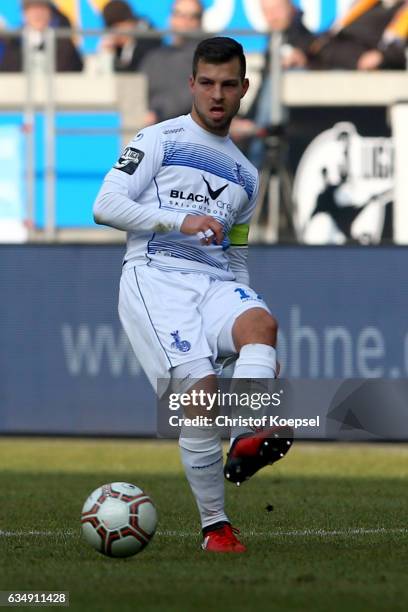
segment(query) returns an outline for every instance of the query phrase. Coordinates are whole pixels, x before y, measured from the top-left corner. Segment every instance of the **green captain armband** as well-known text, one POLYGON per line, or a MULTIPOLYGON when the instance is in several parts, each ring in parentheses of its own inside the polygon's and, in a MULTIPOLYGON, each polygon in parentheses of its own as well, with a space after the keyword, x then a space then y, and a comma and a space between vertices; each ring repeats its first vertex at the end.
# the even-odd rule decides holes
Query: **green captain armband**
POLYGON ((228 235, 228 238, 230 242, 231 246, 247 246, 248 244, 249 224, 237 224, 239 225, 234 225, 228 235))

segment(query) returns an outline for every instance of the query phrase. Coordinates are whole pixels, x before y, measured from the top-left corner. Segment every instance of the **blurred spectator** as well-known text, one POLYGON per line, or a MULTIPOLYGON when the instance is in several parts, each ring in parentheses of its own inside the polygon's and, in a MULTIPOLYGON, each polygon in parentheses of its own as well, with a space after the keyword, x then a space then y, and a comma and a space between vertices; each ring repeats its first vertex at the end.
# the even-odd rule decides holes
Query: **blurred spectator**
MULTIPOLYGON (((261 0, 261 6, 268 29, 271 32, 281 31, 283 35, 283 42, 281 58, 281 63, 283 68, 304 68, 307 64, 307 52, 315 37, 306 27, 303 22, 303 12, 294 6, 291 0, 261 0)), ((264 71, 266 75, 268 73, 270 57, 267 53, 264 71)))
MULTIPOLYGON (((291 0, 261 0, 261 5, 269 32, 281 32, 283 37, 281 52, 281 64, 283 69, 304 69, 307 64, 307 51, 316 37, 303 24, 303 13, 292 4, 291 0)), ((262 77, 262 84, 255 103, 255 121, 258 126, 265 127, 271 122, 271 104, 272 86, 270 76, 270 53, 267 49, 262 77)))
MULTIPOLYGON (((269 32, 281 32, 283 38, 281 52, 281 64, 284 69, 304 69, 307 64, 307 52, 315 37, 306 27, 303 23, 303 13, 292 4, 291 0, 261 0, 261 6, 267 27, 269 32)), ((256 130, 270 125, 272 121, 271 110, 272 85, 270 75, 270 55, 268 47, 261 77, 261 85, 254 102, 248 114, 248 118, 239 118, 234 121, 232 127, 232 135, 237 141, 252 136, 256 130)), ((262 162, 264 151, 264 145, 261 139, 254 137, 246 153, 253 164, 259 167, 262 162)))
POLYGON ((106 28, 111 28, 121 33, 112 33, 106 36, 102 40, 102 49, 113 54, 113 67, 115 71, 135 71, 139 70, 141 62, 147 53, 160 46, 160 40, 156 39, 142 38, 137 39, 137 32, 145 32, 151 28, 151 25, 146 21, 135 15, 128 3, 122 0, 112 0, 105 5, 102 13, 106 28), (126 34, 127 31, 132 33, 126 34))
MULTIPOLYGON (((28 36, 28 43, 30 51, 30 57, 33 61, 33 65, 44 65, 45 55, 46 30, 54 25, 66 27, 66 23, 61 20, 64 16, 56 10, 51 0, 23 0, 23 25, 29 29, 28 36)), ((55 62, 56 70, 60 72, 71 71, 80 71, 83 67, 82 59, 71 39, 65 37, 56 39, 56 53, 55 62)), ((5 41, 3 54, 0 64, 0 71, 14 72, 23 70, 23 42, 21 36, 9 38, 5 41)))
POLYGON ((356 69, 363 70, 386 69, 404 69, 406 65, 405 50, 408 38, 408 2, 403 0, 357 0, 351 7, 333 26, 327 33, 320 36, 311 47, 309 51, 309 67, 313 69, 356 69))
POLYGON ((189 112, 191 108, 191 95, 188 85, 188 78, 191 72, 193 54, 198 41, 197 36, 190 38, 187 32, 196 32, 201 29, 203 8, 199 0, 176 0, 173 4, 170 19, 170 28, 173 33, 171 44, 162 46, 148 55, 141 68, 148 80, 148 104, 149 110, 145 117, 144 125, 150 125, 189 112))

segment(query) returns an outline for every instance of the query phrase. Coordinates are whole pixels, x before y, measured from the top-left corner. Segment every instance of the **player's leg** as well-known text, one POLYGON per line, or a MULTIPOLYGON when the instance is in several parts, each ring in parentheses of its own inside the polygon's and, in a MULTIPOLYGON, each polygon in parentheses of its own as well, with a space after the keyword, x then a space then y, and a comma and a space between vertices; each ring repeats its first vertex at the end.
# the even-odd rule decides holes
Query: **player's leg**
MULTIPOLYGON (((239 381, 243 381, 244 388, 251 393, 268 391, 270 381, 276 377, 278 372, 278 364, 276 356, 276 346, 278 325, 276 320, 270 313, 263 309, 254 307, 240 314, 234 322, 229 333, 228 326, 223 334, 231 334, 232 343, 238 355, 234 370, 233 377, 237 382, 237 387, 241 388, 239 381)), ((293 431, 288 427, 265 428, 261 431, 254 432, 250 427, 234 427, 231 432, 231 444, 224 472, 227 480, 240 484, 266 465, 271 464, 284 457, 291 446, 293 438, 293 431)))
MULTIPOLYGON (((196 501, 200 515, 203 535, 203 549, 215 552, 244 552, 245 548, 237 539, 232 529, 224 508, 224 488, 223 459, 221 441, 219 431, 215 425, 207 424, 199 427, 182 426, 179 442, 181 457, 187 478, 196 501)), ((217 392, 217 381, 213 368, 209 359, 199 359, 191 363, 180 365, 172 369, 172 391, 177 390, 178 393, 190 393, 204 391, 206 397, 210 394, 215 396, 217 392)), ((185 417, 190 418, 201 416, 214 419, 216 415, 214 409, 208 410, 211 405, 204 399, 198 406, 196 401, 184 407, 185 417)))
MULTIPOLYGON (((230 346, 230 350, 234 349, 238 355, 233 372, 233 379, 235 379, 234 389, 249 393, 262 392, 268 392, 270 386, 268 382, 276 378, 278 366, 276 357, 277 323, 273 316, 265 309, 254 307, 242 313, 228 323, 222 331, 220 340, 224 348, 230 346)), ((231 434, 230 445, 232 445, 236 437, 252 430, 248 427, 238 425, 231 428, 231 434)))
MULTIPOLYGON (((206 424, 202 426, 183 426, 180 433, 179 442, 182 460, 189 483, 197 503, 203 529, 218 522, 229 522, 224 510, 224 487, 222 471, 222 450, 219 432, 215 425, 210 424, 210 420, 215 417, 214 411, 209 409, 210 404, 204 400, 199 403, 193 401, 188 405, 184 402, 184 416, 189 419, 197 417, 206 417, 206 424)), ((217 394, 217 381, 211 363, 209 359, 200 359, 188 364, 180 365, 172 369, 172 393, 176 392, 185 395, 195 392, 203 391, 207 394, 217 394)))
MULTIPOLYGON (((279 368, 276 356, 277 323, 260 296, 250 288, 236 283, 222 283, 214 283, 203 307, 203 317, 205 321, 207 338, 210 346, 215 345, 218 356, 237 355, 233 377, 234 381, 232 392, 266 392, 270 391, 279 368)), ((270 430, 259 434, 249 426, 241 426, 239 421, 237 426, 232 427, 231 436, 231 445, 224 472, 228 480, 239 483, 251 476, 260 468, 281 458, 291 446, 292 434, 290 428, 270 430), (273 443, 269 444, 269 433, 273 443), (260 447, 263 442, 267 443, 265 447, 260 447)), ((239 416, 239 407, 234 409, 234 416, 239 416)))
MULTIPOLYGON (((186 392, 192 386, 190 382, 208 378, 215 381, 214 370, 208 357, 212 353, 202 332, 199 315, 194 306, 200 301, 200 290, 194 287, 194 275, 183 275, 176 273, 166 273, 165 278, 160 271, 142 266, 138 268, 129 267, 122 273, 119 304, 120 318, 136 356, 157 393, 157 382, 172 378, 178 393, 186 392)), ((181 431, 180 450, 187 478, 197 502, 204 530, 215 524, 219 529, 216 537, 211 537, 211 542, 205 539, 209 551, 215 540, 218 550, 240 552, 239 548, 243 548, 236 539, 225 535, 231 528, 224 511, 224 487, 221 443, 218 432, 212 428, 205 428, 192 436, 191 431, 181 431)), ((200 278, 199 282, 200 288, 205 282, 200 278)))

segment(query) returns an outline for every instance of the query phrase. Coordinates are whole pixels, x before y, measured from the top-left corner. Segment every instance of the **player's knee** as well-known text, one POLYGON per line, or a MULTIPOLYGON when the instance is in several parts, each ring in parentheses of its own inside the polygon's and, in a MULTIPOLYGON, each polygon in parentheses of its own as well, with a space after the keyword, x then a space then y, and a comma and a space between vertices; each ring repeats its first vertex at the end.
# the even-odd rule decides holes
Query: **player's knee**
POLYGON ((274 346, 276 343, 278 328, 278 321, 274 316, 267 312, 263 311, 262 315, 260 315, 255 324, 255 331, 258 338, 264 339, 263 343, 268 344, 274 346))
POLYGON ((235 345, 238 351, 245 345, 255 343, 266 344, 275 347, 277 339, 278 323, 277 319, 265 310, 261 309, 251 309, 242 315, 237 319, 236 324, 233 329, 233 334, 235 345))

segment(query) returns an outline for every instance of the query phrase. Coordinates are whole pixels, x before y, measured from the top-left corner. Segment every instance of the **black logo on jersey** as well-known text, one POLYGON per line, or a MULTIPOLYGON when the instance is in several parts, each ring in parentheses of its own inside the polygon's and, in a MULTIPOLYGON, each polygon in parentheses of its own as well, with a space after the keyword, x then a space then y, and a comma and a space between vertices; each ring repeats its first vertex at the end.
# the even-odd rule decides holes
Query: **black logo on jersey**
POLYGON ((206 204, 209 204, 209 197, 201 194, 195 194, 191 192, 187 194, 182 191, 181 191, 173 189, 170 192, 170 197, 172 198, 186 200, 196 202, 202 202, 206 204))
POLYGON ((203 179, 206 184, 208 192, 212 200, 216 200, 218 198, 228 185, 228 184, 225 185, 217 190, 214 191, 211 187, 209 183, 202 174, 203 179))
POLYGON ((130 175, 134 173, 140 164, 145 154, 143 151, 130 147, 126 147, 124 151, 119 159, 113 167, 124 172, 130 175))

